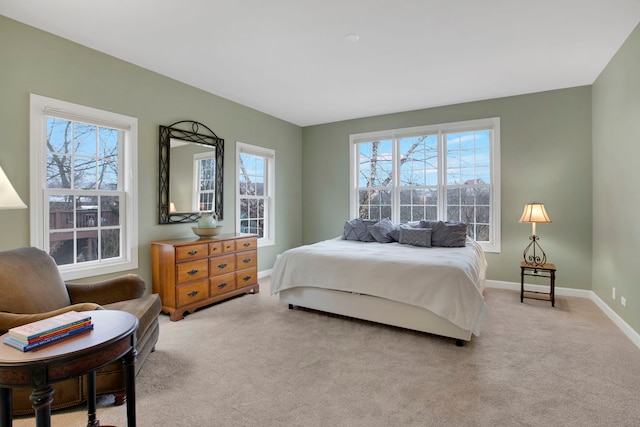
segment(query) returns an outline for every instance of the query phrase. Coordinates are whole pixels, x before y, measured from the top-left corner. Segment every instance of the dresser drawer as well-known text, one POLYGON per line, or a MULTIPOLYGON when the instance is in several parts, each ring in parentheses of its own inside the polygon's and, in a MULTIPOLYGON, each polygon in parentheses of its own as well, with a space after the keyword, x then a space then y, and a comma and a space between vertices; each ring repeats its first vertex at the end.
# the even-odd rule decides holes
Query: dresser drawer
POLYGON ((222 242, 223 248, 223 253, 226 253, 235 252, 236 248, 235 240, 227 240, 222 242))
POLYGON ((208 250, 208 245, 205 243, 201 244, 197 244, 185 246, 176 247, 176 258, 177 262, 185 261, 190 259, 194 259, 205 258, 209 255, 208 250))
POLYGON ((248 238, 238 239, 236 241, 236 250, 239 251, 249 250, 253 249, 257 249, 257 238, 253 237, 248 238))
POLYGON ((225 255, 213 257, 209 259, 210 272, 210 276, 214 276, 222 274, 229 273, 235 271, 236 267, 235 258, 235 254, 228 254, 230 255, 225 255))
POLYGON ((257 251, 253 250, 254 251, 249 251, 236 253, 236 265, 237 269, 242 269, 254 267, 257 267, 257 251))
POLYGON ((209 243, 208 250, 209 255, 219 255, 223 253, 223 242, 215 242, 213 243, 209 243))
POLYGON ((177 280, 176 278, 178 284, 185 283, 190 281, 202 279, 206 279, 209 275, 208 265, 208 261, 205 257, 205 259, 188 262, 177 264, 176 275, 177 273, 177 280))
POLYGON ((210 289, 209 292, 211 297, 212 296, 220 294, 230 291, 234 290, 236 288, 235 275, 234 273, 229 273, 209 278, 210 289))
POLYGON ((239 288, 257 283, 257 268, 251 268, 247 269, 241 270, 235 273, 236 275, 236 287, 239 288))
POLYGON ((190 284, 179 286, 177 288, 177 294, 178 305, 181 306, 197 302, 208 298, 208 294, 209 286, 208 280, 204 280, 190 284))

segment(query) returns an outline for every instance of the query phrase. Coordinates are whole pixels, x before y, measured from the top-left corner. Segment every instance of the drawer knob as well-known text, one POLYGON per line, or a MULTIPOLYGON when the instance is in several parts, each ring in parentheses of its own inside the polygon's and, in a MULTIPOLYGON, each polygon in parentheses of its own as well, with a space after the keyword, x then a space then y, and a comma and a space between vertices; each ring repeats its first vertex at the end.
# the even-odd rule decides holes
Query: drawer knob
POLYGON ((242 279, 245 281, 247 281, 251 279, 251 276, 246 276, 242 279))
POLYGON ((223 264, 219 264, 218 266, 220 269, 224 269, 227 265, 226 263, 221 263, 223 264))
POLYGON ((194 275, 200 271, 197 269, 193 269, 189 271, 188 270, 187 274, 192 275, 194 275))
POLYGON ((196 250, 192 250, 187 253, 190 255, 196 255, 198 251, 196 250))
POLYGON ((192 297, 196 296, 199 292, 198 290, 195 290, 193 291, 189 293, 188 292, 188 296, 192 297))
POLYGON ((244 264, 245 263, 247 263, 251 262, 252 259, 250 258, 247 258, 243 259, 244 264))
POLYGON ((246 242, 242 245, 245 247, 251 246, 250 245, 250 243, 248 242, 246 242))
POLYGON ((227 285, 226 281, 225 283, 220 283, 218 286, 218 288, 222 289, 223 288, 227 286, 227 285))

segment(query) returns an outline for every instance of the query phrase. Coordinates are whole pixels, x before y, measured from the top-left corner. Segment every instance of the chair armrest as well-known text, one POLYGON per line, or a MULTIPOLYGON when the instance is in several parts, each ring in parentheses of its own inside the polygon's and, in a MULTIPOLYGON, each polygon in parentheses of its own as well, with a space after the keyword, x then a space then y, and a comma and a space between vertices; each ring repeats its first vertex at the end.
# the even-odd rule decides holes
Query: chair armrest
POLYGON ((27 314, 20 314, 4 312, 0 312, 0 334, 6 333, 11 328, 19 326, 54 316, 60 314, 74 310, 77 311, 85 311, 100 310, 104 309, 100 305, 92 303, 80 303, 43 313, 27 314))
POLYGON ((83 302, 91 302, 103 305, 143 297, 146 291, 145 281, 140 276, 133 274, 128 274, 122 276, 93 283, 66 283, 67 290, 72 304, 83 302))

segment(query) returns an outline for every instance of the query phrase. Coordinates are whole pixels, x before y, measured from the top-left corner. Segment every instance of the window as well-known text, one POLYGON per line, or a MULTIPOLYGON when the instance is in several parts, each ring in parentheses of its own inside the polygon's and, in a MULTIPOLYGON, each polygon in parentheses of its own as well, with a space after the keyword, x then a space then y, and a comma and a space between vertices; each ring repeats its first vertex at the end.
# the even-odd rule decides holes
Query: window
POLYGON ((137 162, 137 119, 31 94, 31 109, 30 165, 31 173, 31 244, 48 252, 55 260, 65 280, 104 274, 137 268, 137 207, 136 202, 137 162))
POLYGON ((423 219, 460 221, 468 224, 468 235, 480 243, 484 250, 491 252, 500 252, 500 194, 499 161, 500 127, 499 117, 472 121, 351 135, 351 181, 350 204, 352 217, 379 219, 389 217, 393 222, 402 223, 423 219))
POLYGON ((258 234, 258 246, 274 245, 275 232, 274 220, 275 194, 274 188, 275 178, 275 151, 243 143, 237 142, 236 148, 237 160, 237 207, 236 211, 238 216, 236 228, 238 232, 258 234))
POLYGON ((191 208, 195 211, 204 211, 215 212, 216 176, 216 169, 215 152, 211 153, 206 152, 194 154, 194 171, 193 175, 195 180, 193 188, 195 193, 192 198, 195 205, 191 208))

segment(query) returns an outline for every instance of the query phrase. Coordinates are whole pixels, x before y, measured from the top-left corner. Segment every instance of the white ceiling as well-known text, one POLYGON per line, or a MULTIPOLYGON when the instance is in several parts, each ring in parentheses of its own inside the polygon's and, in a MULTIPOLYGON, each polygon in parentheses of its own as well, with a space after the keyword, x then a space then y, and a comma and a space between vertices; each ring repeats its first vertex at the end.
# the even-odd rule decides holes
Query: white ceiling
POLYGON ((0 0, 1 14, 295 124, 303 126, 498 97, 592 84, 640 20, 640 0, 231 0, 0 0), (355 33, 361 38, 355 43, 349 43, 344 36, 355 33))

